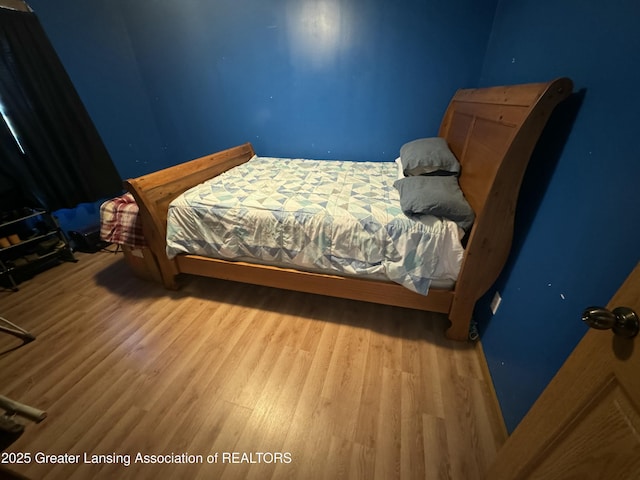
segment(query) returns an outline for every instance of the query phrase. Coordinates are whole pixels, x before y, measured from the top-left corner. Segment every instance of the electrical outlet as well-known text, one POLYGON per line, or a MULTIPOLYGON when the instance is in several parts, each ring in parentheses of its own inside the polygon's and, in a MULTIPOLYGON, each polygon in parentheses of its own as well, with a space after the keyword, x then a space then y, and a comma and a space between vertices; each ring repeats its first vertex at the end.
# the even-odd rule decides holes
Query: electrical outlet
POLYGON ((490 307, 492 314, 495 315, 500 305, 502 299, 498 291, 497 290, 491 302, 490 307))

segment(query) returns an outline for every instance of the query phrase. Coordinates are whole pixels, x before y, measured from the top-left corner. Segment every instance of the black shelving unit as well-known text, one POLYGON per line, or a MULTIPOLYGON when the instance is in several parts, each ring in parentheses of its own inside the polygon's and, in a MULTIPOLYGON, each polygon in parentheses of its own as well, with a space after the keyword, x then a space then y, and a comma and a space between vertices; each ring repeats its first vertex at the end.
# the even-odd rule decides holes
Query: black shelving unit
POLYGON ((45 269, 65 261, 77 261, 69 244, 67 237, 61 229, 55 217, 47 210, 28 208, 23 208, 9 212, 3 212, 0 221, 0 280, 5 288, 18 289, 18 284, 22 281, 45 269))

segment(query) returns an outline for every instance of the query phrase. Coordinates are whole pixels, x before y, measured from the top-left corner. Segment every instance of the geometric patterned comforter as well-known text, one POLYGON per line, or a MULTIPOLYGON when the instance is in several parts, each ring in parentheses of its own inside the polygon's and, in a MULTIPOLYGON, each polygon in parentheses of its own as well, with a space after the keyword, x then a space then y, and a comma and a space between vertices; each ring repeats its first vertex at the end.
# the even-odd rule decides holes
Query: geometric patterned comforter
POLYGON ((456 280, 463 254, 457 225, 451 221, 427 215, 409 218, 400 210, 399 195, 393 184, 397 177, 397 165, 391 162, 357 162, 257 157, 187 191, 172 202, 169 208, 167 231, 167 255, 171 258, 180 253, 188 253, 217 258, 250 261, 311 271, 389 279, 425 296, 433 278, 456 280))

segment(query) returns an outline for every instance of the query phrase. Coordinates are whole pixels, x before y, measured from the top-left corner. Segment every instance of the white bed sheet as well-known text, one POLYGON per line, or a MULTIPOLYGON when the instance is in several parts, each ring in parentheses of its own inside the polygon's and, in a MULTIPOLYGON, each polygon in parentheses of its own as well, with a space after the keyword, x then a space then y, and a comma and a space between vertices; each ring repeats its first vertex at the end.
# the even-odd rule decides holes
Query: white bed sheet
POLYGON ((170 258, 185 253, 232 260, 255 261, 259 263, 344 275, 391 280, 421 294, 426 294, 434 281, 439 289, 453 286, 460 269, 463 253, 458 226, 452 221, 427 215, 409 218, 400 210, 399 195, 393 184, 398 177, 397 165, 393 162, 360 162, 273 158, 255 156, 248 162, 187 191, 171 203, 168 214, 167 253, 170 258))

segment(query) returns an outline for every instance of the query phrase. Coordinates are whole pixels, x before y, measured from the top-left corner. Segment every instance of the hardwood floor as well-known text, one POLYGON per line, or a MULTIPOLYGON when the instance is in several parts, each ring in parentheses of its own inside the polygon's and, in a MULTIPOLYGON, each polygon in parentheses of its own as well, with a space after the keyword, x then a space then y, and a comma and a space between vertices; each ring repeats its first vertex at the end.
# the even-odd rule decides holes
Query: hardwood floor
POLYGON ((15 473, 34 479, 143 479, 147 478, 436 479, 471 480, 481 478, 506 435, 483 369, 480 347, 444 339, 445 317, 441 315, 200 278, 189 278, 177 293, 133 276, 118 253, 78 254, 79 262, 60 265, 22 284, 19 292, 0 291, 0 315, 30 331, 38 340, 16 349, 21 341, 0 333, 0 394, 47 411, 48 416, 41 424, 28 423, 24 435, 5 451, 29 453, 31 463, 5 465, 15 473), (136 454, 164 456, 142 463, 136 454), (176 463, 188 454, 192 463, 176 463))

